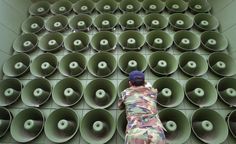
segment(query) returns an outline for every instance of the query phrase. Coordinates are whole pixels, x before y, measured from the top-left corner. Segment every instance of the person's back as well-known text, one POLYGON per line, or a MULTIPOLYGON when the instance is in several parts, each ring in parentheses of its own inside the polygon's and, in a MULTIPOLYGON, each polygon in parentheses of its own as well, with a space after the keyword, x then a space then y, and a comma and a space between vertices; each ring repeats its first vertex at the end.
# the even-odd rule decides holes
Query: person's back
MULTIPOLYGON (((127 120, 126 134, 125 141, 126 144, 164 144, 165 142, 165 137, 162 124, 158 116, 156 104, 157 90, 143 84, 139 85, 140 84, 136 85, 131 83, 131 86, 122 92, 118 104, 119 108, 120 106, 121 108, 123 103, 125 105, 127 120)), ((134 73, 138 75, 141 73, 136 71, 132 73, 134 73)))

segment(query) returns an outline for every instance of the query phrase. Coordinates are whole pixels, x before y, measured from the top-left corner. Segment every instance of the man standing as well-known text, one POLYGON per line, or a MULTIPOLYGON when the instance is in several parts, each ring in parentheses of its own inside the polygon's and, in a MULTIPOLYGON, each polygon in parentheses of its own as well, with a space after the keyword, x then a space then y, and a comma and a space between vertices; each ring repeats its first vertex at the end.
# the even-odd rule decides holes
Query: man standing
POLYGON ((156 105, 157 94, 157 90, 151 87, 151 85, 145 81, 144 73, 143 73, 139 71, 134 71, 129 74, 129 83, 130 87, 126 89, 122 92, 118 102, 118 107, 121 108, 125 106, 126 112, 127 125, 126 129, 125 144, 165 144, 165 141, 164 128, 161 122, 157 113, 158 111, 156 105))

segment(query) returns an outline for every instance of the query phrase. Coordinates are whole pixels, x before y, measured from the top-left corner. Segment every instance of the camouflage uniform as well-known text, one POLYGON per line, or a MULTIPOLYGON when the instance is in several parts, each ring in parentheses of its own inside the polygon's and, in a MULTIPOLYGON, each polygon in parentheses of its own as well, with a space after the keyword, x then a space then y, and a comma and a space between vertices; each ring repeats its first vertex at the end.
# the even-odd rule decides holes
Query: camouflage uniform
POLYGON ((161 122, 157 113, 156 101, 157 95, 157 90, 150 87, 144 86, 140 86, 138 87, 132 87, 128 88, 121 93, 121 97, 119 99, 118 105, 120 108, 124 104, 126 108, 127 125, 126 130, 125 144, 165 144, 165 141, 164 128, 161 122))

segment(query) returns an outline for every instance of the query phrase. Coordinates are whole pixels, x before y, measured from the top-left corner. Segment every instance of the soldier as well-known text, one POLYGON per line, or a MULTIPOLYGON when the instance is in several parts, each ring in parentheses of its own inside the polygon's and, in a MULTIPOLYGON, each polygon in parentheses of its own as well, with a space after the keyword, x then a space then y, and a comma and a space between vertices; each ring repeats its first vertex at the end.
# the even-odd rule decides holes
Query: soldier
POLYGON ((119 98, 118 105, 119 108, 124 108, 124 106, 126 110, 126 114, 127 124, 126 129, 125 144, 165 144, 165 141, 164 128, 159 118, 156 104, 157 94, 157 89, 152 88, 150 84, 145 81, 145 77, 143 72, 137 71, 132 71, 129 75, 129 83, 130 87, 124 90, 119 98))

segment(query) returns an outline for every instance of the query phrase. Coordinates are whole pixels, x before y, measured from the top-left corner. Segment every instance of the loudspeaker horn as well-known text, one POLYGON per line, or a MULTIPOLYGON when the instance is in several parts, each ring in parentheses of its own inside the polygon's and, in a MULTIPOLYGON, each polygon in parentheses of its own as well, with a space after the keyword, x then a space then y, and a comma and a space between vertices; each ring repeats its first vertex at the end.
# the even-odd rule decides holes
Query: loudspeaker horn
POLYGON ((75 32, 70 34, 65 38, 64 43, 65 49, 71 52, 81 52, 87 50, 89 45, 90 40, 88 34, 87 34, 83 32, 75 32))
POLYGON ((154 30, 150 32, 149 32, 146 37, 146 41, 148 46, 149 46, 150 49, 154 51, 154 50, 165 51, 169 49, 172 45, 173 44, 173 40, 171 36, 168 33, 161 30, 154 30))
POLYGON ((194 112, 191 118, 192 128, 192 130, 196 137, 200 140, 205 143, 221 143, 225 141, 228 135, 228 131, 227 124, 223 117, 220 114, 213 110, 206 108, 200 108, 194 112))
POLYGON ((10 129, 11 136, 12 136, 15 141, 22 143, 26 143, 31 141, 35 139, 40 135, 43 130, 44 123, 45 119, 43 113, 39 110, 35 108, 27 108, 18 113, 13 119, 12 122, 10 129))
POLYGON ((96 10, 100 13, 113 13, 118 9, 118 5, 116 1, 114 0, 99 0, 99 1, 96 5, 96 10))
POLYGON ((134 51, 141 50, 141 49, 145 43, 145 39, 143 35, 139 32, 132 30, 128 30, 130 31, 126 31, 122 33, 121 34, 119 37, 119 43, 121 47, 123 50, 134 51))
POLYGON ((129 78, 127 78, 123 79, 119 84, 118 89, 118 95, 120 96, 122 91, 123 91, 127 88, 129 88, 129 78))
POLYGON ((174 42, 177 48, 181 50, 182 51, 193 51, 199 48, 199 47, 201 43, 200 38, 198 38, 198 36, 192 32, 186 30, 183 30, 176 32, 174 36, 174 42))
POLYGON ((13 48, 15 51, 21 53, 19 52, 27 53, 31 52, 37 48, 38 43, 38 39, 37 35, 36 35, 32 33, 26 33, 28 34, 23 34, 16 38, 13 43, 13 48))
POLYGON ((79 118, 75 111, 73 109, 69 108, 59 108, 51 113, 48 117, 45 124, 44 129, 45 134, 47 138, 51 141, 55 143, 64 143, 68 141, 74 137, 78 131, 79 129, 79 118))
POLYGON ((84 98, 86 103, 91 107, 95 109, 97 108, 101 108, 104 109, 109 107, 113 104, 116 99, 117 93, 115 85, 110 81, 107 79, 99 78, 101 79, 96 79, 90 82, 87 86, 84 93, 84 98), (101 84, 102 82, 102 86, 101 84))
POLYGON ((57 1, 53 4, 52 5, 50 9, 53 14, 61 14, 65 15, 69 14, 72 9, 72 3, 70 1, 66 0, 59 0, 57 1))
POLYGON ((73 11, 78 14, 84 13, 87 14, 91 14, 95 8, 95 5, 93 1, 91 0, 80 0, 76 2, 73 6, 73 11))
POLYGON ((149 58, 149 66, 151 70, 155 75, 160 76, 167 76, 173 74, 178 68, 178 62, 176 58, 172 54, 165 52, 155 52, 154 54, 153 52, 149 58))
POLYGON ((236 74, 236 66, 235 68, 236 63, 234 59, 229 55, 222 52, 215 52, 211 54, 210 55, 208 59, 208 64, 211 71, 215 74, 221 77, 227 77, 232 76, 236 74))
POLYGON ((38 47, 43 51, 48 52, 53 52, 57 51, 62 47, 63 43, 63 35, 57 32, 55 33, 48 33, 43 36, 39 41, 38 47))
POLYGON ((182 0, 167 0, 166 3, 166 8, 169 13, 181 13, 185 12, 188 8, 188 3, 182 0))
POLYGON ((211 7, 210 3, 206 0, 196 0, 198 1, 194 0, 190 0, 189 3, 189 7, 190 11, 194 14, 201 13, 205 13, 210 12, 212 7, 211 7))
POLYGON ((37 77, 48 77, 50 76, 56 71, 58 63, 56 56, 50 53, 45 53, 40 55, 34 59, 30 66, 30 70, 32 74, 33 75, 37 77))
POLYGON ((11 79, 6 79, 1 81, 0 84, 0 104, 1 108, 3 105, 4 107, 7 106, 14 104, 18 99, 20 97, 22 88, 23 88, 23 86, 19 80, 14 78, 9 78, 11 79))
POLYGON ((184 91, 182 87, 179 82, 178 83, 175 79, 168 77, 162 77, 154 82, 153 87, 157 89, 159 93, 158 92, 157 98, 157 102, 160 106, 167 107, 175 107, 182 103, 182 102, 184 98, 184 91))
POLYGON ((52 16, 46 21, 45 26, 46 30, 50 32, 62 32, 66 30, 68 25, 68 21, 66 16, 62 15, 54 15, 56 16, 52 16))
POLYGON ((10 111, 7 109, 3 107, 0 107, 0 115, 1 113, 0 118, 0 138, 2 138, 7 132, 11 124, 12 119, 12 115, 10 111))
POLYGON ((124 13, 125 12, 132 12, 136 13, 141 10, 142 5, 139 1, 135 0, 122 0, 120 3, 120 7, 119 5, 120 10, 124 13))
POLYGON ((144 24, 149 31, 152 30, 157 29, 161 29, 161 30, 166 28, 168 25, 168 21, 166 17, 160 14, 156 13, 151 13, 144 17, 144 24))
POLYGON ((217 32, 209 31, 205 32, 201 34, 201 39, 202 47, 209 51, 213 52, 217 52, 226 50, 228 46, 228 41, 225 36, 217 32))
POLYGON ((110 112, 104 109, 93 109, 85 114, 81 121, 81 125, 80 132, 82 137, 86 142, 91 143, 105 143, 109 141, 113 136, 115 132, 116 128, 116 124, 114 119, 110 112))
POLYGON ((159 112, 159 116, 161 121, 163 125, 166 130, 165 132, 166 142, 169 143, 178 144, 182 144, 188 140, 191 134, 191 127, 187 117, 186 117, 184 113, 176 109, 170 108, 165 108, 167 109, 163 109, 159 112))
POLYGON ((145 13, 161 13, 165 8, 165 3, 160 0, 152 1, 154 0, 144 0, 143 3, 143 8, 145 11, 145 13))
POLYGON ((234 138, 236 138, 236 125, 235 127, 236 123, 236 110, 234 110, 228 114, 226 119, 227 121, 228 126, 229 130, 234 138))
POLYGON ((75 78, 69 77, 68 77, 59 81, 55 86, 53 90, 52 97, 54 102, 58 105, 64 107, 72 106, 79 102, 83 95, 83 86, 81 82, 75 78))
POLYGON ((147 66, 147 62, 145 56, 137 52, 133 51, 128 51, 130 52, 127 52, 120 56, 118 64, 120 69, 123 73, 127 75, 131 72, 135 70, 138 70, 144 72, 146 70, 147 66))
POLYGON ((126 128, 127 124, 126 115, 125 111, 122 111, 119 115, 117 121, 117 130, 119 134, 121 137, 121 138, 125 139, 126 132, 126 128))
POLYGON ((143 22, 141 16, 137 15, 139 14, 131 13, 127 13, 123 14, 119 19, 119 22, 121 26, 122 29, 125 30, 136 30, 140 28, 142 26, 143 22))
POLYGON ((22 23, 21 28, 21 30, 25 33, 37 33, 41 32, 44 28, 44 21, 42 17, 37 16, 33 16, 28 18, 22 23))
POLYGON ((98 77, 107 77, 114 73, 116 69, 117 65, 117 62, 114 56, 111 54, 107 52, 99 52, 92 56, 88 62, 88 67, 87 65, 88 70, 93 76, 98 77))
POLYGON ((99 15, 95 18, 94 23, 95 27, 100 31, 110 31, 114 30, 118 23, 118 19, 114 15, 106 13, 107 14, 101 14, 99 15))
POLYGON ((173 14, 169 17, 169 21, 170 25, 171 26, 173 30, 177 31, 180 30, 187 30, 191 29, 193 25, 193 21, 190 17, 185 14, 179 13, 174 13, 176 14, 173 14))
POLYGON ((3 68, 3 72, 6 76, 11 77, 17 77, 21 76, 26 73, 28 72, 30 63, 31 63, 30 57, 26 54, 22 53, 17 53, 19 54, 16 54, 12 56, 4 63, 3 68))
POLYGON ((216 87, 218 94, 222 101, 231 107, 236 107, 236 79, 234 78, 229 77, 225 77, 225 78, 220 79, 217 84, 216 87))
POLYGON ((50 10, 50 3, 47 1, 39 1, 34 3, 29 7, 29 11, 30 15, 44 16, 48 14, 50 10))
POLYGON ((211 106, 216 103, 217 99, 217 92, 213 85, 207 80, 203 78, 201 78, 195 77, 190 79, 186 82, 185 89, 185 94, 190 102, 195 105, 199 107, 207 107, 211 106))
POLYGON ((198 13, 200 14, 195 15, 194 20, 195 25, 198 30, 203 31, 210 31, 217 30, 219 26, 219 23, 218 19, 214 16, 209 14, 202 13, 198 13))
POLYGON ((51 85, 47 79, 42 78, 39 78, 32 80, 28 83, 26 85, 22 90, 21 94, 21 98, 23 103, 28 106, 35 107, 39 107, 44 104, 48 101, 51 95, 52 88, 51 85))
POLYGON ((186 52, 181 55, 180 54, 179 61, 179 66, 183 73, 184 73, 189 76, 201 76, 205 74, 208 70, 208 66, 207 62, 200 54, 192 52, 186 52))
POLYGON ((117 38, 116 38, 115 34, 111 33, 113 32, 105 31, 101 31, 103 32, 99 32, 94 35, 91 41, 91 45, 94 50, 99 52, 100 51, 110 51, 115 50, 117 42, 117 38))
POLYGON ((60 60, 59 65, 59 71, 65 76, 72 76, 74 77, 82 75, 85 71, 86 69, 87 61, 84 55, 79 53, 71 53, 66 55, 60 60))
POLYGON ((91 29, 92 23, 92 19, 89 15, 85 14, 77 14, 79 15, 75 15, 69 22, 69 27, 74 31, 89 31, 91 29))

